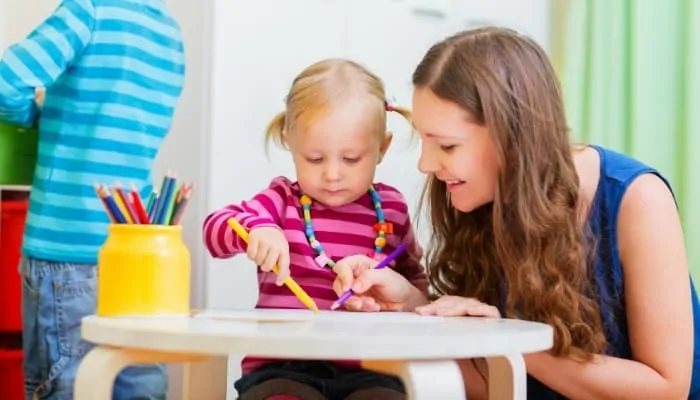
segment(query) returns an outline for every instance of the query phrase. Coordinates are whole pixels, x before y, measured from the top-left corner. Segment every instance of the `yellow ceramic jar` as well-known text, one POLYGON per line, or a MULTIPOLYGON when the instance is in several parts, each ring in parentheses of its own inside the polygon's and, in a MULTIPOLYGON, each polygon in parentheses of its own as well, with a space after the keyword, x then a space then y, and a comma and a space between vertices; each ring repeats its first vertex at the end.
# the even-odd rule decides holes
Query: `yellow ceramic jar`
POLYGON ((109 235, 98 256, 98 279, 97 314, 101 316, 121 316, 134 315, 138 316, 159 315, 188 315, 190 310, 190 254, 182 239, 182 226, 114 224, 109 227, 109 235))

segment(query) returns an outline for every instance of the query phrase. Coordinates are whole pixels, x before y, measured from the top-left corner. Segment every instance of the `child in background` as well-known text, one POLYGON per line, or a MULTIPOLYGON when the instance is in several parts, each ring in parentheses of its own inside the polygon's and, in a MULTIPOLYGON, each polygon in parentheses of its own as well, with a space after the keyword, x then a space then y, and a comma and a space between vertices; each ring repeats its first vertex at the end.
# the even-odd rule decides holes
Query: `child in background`
MULTIPOLYGON (((24 40, 10 47, 0 60, 0 118, 15 124, 27 126, 34 124, 40 111, 34 99, 37 88, 45 88, 45 100, 40 115, 38 157, 25 232, 20 270, 23 277, 23 332, 26 399, 73 399, 73 382, 80 361, 92 346, 81 339, 81 318, 96 311, 96 266, 98 250, 106 238, 109 221, 93 188, 94 182, 114 182, 133 183, 145 193, 151 190, 150 171, 162 141, 170 128, 173 114, 183 88, 185 63, 180 27, 159 0, 62 0, 53 14, 24 40)), ((150 365, 125 369, 115 381, 114 399, 164 399, 168 390, 164 366, 150 365)))
MULTIPOLYGON (((405 199, 397 189, 382 183, 373 183, 376 168, 390 145, 392 135, 386 131, 386 112, 397 112, 409 120, 409 111, 387 105, 382 81, 363 67, 351 61, 333 59, 315 63, 303 71, 294 81, 286 100, 286 110, 274 118, 268 127, 266 140, 273 140, 291 152, 294 161, 298 182, 282 177, 274 178, 268 187, 248 201, 227 206, 210 214, 204 222, 204 237, 207 248, 214 257, 227 258, 244 252, 260 267, 258 308, 305 308, 282 283, 290 273, 321 309, 329 309, 338 298, 333 289, 335 262, 348 256, 360 254, 381 258, 404 242, 409 244, 407 251, 397 259, 393 268, 422 290, 427 290, 426 276, 420 262, 422 251, 415 239, 405 199), (227 226, 228 218, 233 218, 250 231, 248 246, 227 226), (276 277, 270 272, 275 264, 279 266, 280 274, 276 277)), ((241 399, 404 399, 403 386, 397 378, 360 369, 356 362, 293 361, 283 362, 246 358, 243 362, 243 376, 235 385, 241 399)))

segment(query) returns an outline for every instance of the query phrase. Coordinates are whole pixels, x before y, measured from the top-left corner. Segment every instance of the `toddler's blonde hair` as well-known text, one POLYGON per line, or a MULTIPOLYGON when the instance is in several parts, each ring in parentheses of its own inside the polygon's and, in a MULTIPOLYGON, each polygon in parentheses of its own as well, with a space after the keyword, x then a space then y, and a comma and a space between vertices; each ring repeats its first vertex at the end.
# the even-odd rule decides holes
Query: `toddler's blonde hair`
POLYGON ((267 126, 265 141, 267 149, 271 140, 284 149, 288 149, 285 136, 305 129, 319 119, 324 117, 331 113, 334 107, 346 101, 356 101, 366 95, 367 101, 376 103, 376 119, 377 132, 383 140, 386 130, 386 112, 396 112, 402 116, 411 124, 411 112, 407 109, 388 104, 386 98, 384 85, 381 79, 369 70, 358 63, 343 59, 326 59, 315 63, 306 68, 295 78, 286 98, 286 109, 275 116, 267 126))

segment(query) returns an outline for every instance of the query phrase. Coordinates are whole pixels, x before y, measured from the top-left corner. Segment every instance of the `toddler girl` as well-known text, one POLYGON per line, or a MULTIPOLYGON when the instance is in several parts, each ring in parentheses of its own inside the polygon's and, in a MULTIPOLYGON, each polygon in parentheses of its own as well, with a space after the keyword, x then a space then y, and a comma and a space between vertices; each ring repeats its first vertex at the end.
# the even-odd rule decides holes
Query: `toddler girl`
MULTIPOLYGON (((290 273, 321 309, 329 309, 338 298, 333 289, 335 261, 362 253, 379 259, 406 241, 409 249, 397 259, 393 268, 421 290, 427 290, 427 280, 420 262, 422 251, 415 239, 405 199, 397 189, 385 184, 373 182, 376 168, 390 145, 392 136, 386 129, 386 112, 396 112, 409 119, 409 112, 386 104, 383 82, 367 69, 351 61, 334 59, 315 63, 304 70, 294 81, 286 99, 286 110, 274 118, 268 127, 266 136, 291 152, 296 169, 297 181, 282 177, 274 178, 267 188, 248 201, 230 205, 209 215, 204 222, 205 244, 214 258, 228 258, 244 252, 260 267, 258 308, 304 308, 303 304, 281 283, 290 273), (248 246, 226 225, 229 218, 234 218, 250 231, 248 246), (270 272, 276 264, 281 272, 277 277, 270 272)), ((243 362, 243 376, 235 385, 241 399, 404 399, 403 386, 397 378, 360 369, 357 362, 291 361, 275 361, 247 358, 243 362)))

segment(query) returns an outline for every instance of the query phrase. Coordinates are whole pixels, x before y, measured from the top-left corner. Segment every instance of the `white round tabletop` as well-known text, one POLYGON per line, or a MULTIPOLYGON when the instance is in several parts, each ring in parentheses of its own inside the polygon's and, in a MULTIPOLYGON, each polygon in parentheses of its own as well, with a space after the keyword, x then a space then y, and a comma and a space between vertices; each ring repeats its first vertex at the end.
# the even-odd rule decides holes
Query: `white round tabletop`
POLYGON ((448 359, 530 353, 550 349, 553 343, 553 329, 545 324, 505 319, 424 317, 413 313, 359 313, 340 311, 321 311, 318 315, 306 310, 276 310, 220 311, 208 310, 189 317, 135 317, 105 318, 92 315, 83 319, 82 332, 84 339, 97 344, 171 352, 225 355, 230 354, 299 359, 323 359, 332 360, 355 359, 373 360, 388 359, 448 359))

